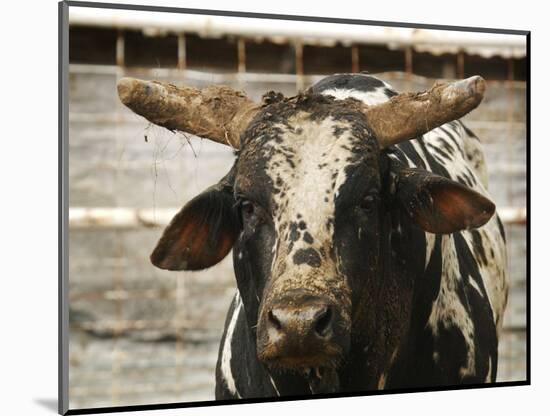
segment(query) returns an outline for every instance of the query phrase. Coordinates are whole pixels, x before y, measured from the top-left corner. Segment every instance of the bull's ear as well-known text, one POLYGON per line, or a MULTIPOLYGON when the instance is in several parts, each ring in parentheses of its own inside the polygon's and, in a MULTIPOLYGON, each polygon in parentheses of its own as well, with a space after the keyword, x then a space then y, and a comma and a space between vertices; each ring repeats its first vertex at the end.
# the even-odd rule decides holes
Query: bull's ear
POLYGON ((222 186, 217 185, 208 189, 187 203, 179 213, 175 216, 167 227, 150 257, 152 263, 161 269, 174 270, 201 270, 212 266, 218 263, 228 254, 240 232, 240 224, 234 208, 234 200, 230 191, 224 190, 222 186))
POLYGON ((416 223, 424 230, 432 233, 447 234, 466 229, 481 227, 492 217, 495 211, 495 205, 483 195, 459 183, 438 175, 423 170, 406 168, 399 171, 396 178, 395 196, 400 205, 416 223))

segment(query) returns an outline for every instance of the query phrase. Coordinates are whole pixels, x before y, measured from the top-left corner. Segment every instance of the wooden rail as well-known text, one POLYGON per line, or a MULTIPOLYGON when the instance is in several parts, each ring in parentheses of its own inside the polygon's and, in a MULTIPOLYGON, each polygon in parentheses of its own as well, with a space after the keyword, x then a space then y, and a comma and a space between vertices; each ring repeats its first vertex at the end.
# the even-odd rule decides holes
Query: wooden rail
MULTIPOLYGON (((147 227, 163 227, 167 225, 180 208, 176 208, 172 207, 168 208, 146 209, 118 207, 89 208, 81 207, 74 207, 69 209, 69 226, 73 229, 105 228, 114 229, 129 229, 147 227)), ((527 219, 527 211, 525 207, 504 207, 497 210, 502 221, 507 224, 525 224, 527 219)))

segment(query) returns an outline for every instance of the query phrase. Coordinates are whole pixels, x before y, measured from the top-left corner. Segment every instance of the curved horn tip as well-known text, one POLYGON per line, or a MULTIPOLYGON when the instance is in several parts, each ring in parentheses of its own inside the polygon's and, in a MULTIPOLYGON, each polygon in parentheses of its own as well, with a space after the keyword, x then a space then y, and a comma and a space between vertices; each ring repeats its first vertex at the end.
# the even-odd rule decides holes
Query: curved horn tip
POLYGON ((139 83, 139 80, 129 77, 124 77, 117 81, 117 89, 119 97, 122 103, 126 105, 131 101, 132 93, 135 89, 136 84, 139 83))
POLYGON ((473 95, 479 95, 483 96, 485 92, 486 88, 486 81, 481 76, 477 75, 463 80, 457 81, 451 84, 455 89, 462 90, 467 92, 473 95))
POLYGON ((474 85, 474 90, 479 94, 483 96, 486 90, 486 82, 483 77, 479 76, 476 76, 472 77, 474 85))

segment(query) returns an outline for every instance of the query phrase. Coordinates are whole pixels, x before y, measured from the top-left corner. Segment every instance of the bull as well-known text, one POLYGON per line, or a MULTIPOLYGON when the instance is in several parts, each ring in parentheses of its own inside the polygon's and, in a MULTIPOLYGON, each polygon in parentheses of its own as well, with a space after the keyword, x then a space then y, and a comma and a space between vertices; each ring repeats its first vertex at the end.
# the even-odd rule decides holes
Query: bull
POLYGON ((235 162, 225 177, 186 204, 166 228, 151 256, 152 264, 166 270, 201 270, 217 264, 232 250, 237 289, 227 315, 216 368, 216 399, 250 398, 495 382, 498 360, 498 339, 507 298, 505 234, 487 190, 487 173, 480 141, 459 119, 480 104, 486 88, 481 76, 451 83, 438 83, 427 92, 398 94, 388 83, 368 74, 343 74, 325 78, 304 92, 289 98, 270 91, 258 105, 241 93, 226 87, 192 88, 126 78, 119 80, 118 91, 123 103, 152 122, 169 129, 189 132, 236 148, 235 162))

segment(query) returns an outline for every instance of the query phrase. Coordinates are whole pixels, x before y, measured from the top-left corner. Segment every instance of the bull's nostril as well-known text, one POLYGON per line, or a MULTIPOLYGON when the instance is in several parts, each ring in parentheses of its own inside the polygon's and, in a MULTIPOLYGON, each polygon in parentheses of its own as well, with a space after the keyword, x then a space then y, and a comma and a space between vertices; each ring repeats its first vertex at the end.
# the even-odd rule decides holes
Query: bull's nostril
POLYGON ((315 332, 320 336, 325 336, 329 334, 332 324, 333 313, 331 308, 327 307, 322 313, 317 316, 315 326, 315 332))
POLYGON ((274 311, 269 311, 268 314, 268 320, 275 329, 279 331, 282 329, 282 325, 280 321, 273 312, 274 311))

